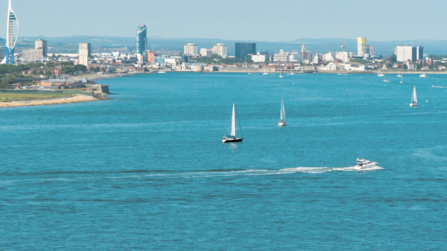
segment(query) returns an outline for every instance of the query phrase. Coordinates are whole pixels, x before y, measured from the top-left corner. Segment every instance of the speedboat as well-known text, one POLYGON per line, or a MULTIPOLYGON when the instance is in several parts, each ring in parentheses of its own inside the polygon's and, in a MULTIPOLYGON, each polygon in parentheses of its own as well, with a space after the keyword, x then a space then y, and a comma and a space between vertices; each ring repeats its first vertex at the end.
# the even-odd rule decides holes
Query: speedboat
POLYGON ((357 157, 357 164, 356 168, 359 169, 371 167, 377 166, 378 164, 377 162, 373 162, 365 159, 358 159, 357 157))
POLYGON ((385 79, 384 82, 391 82, 389 80, 385 79))

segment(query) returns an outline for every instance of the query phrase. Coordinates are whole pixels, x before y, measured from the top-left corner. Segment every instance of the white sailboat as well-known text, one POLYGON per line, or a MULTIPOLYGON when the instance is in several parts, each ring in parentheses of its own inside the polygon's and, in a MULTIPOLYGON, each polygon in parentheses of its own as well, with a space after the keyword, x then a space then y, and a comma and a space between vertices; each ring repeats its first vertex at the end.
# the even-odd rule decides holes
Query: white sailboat
POLYGON ((399 83, 403 84, 403 76, 401 76, 401 82, 399 83))
MULTIPOLYGON (((237 118, 235 104, 233 101, 233 110, 231 120, 230 128, 229 133, 222 138, 222 143, 233 143, 242 142, 243 140, 243 138, 237 138, 236 123, 237 118)), ((239 124, 239 127, 242 135, 242 132, 240 126, 239 124)))
POLYGON ((266 68, 264 66, 264 70, 263 75, 270 75, 266 72, 266 68))
POLYGON ((414 86, 413 94, 412 97, 410 105, 410 107, 416 107, 418 102, 417 101, 416 87, 414 86))
POLYGON ((283 78, 282 73, 280 70, 280 74, 279 78, 283 78))
POLYGON ((380 68, 378 75, 378 77, 383 77, 386 75, 382 74, 381 69, 380 68))
POLYGON ((279 126, 285 126, 287 125, 286 118, 285 108, 284 105, 283 99, 282 97, 281 104, 280 119, 279 123, 278 121, 279 126))
POLYGON ((428 76, 425 74, 421 74, 420 77, 425 78, 428 76))
POLYGON ((402 76, 399 71, 399 70, 398 68, 398 73, 397 77, 402 77, 402 76))

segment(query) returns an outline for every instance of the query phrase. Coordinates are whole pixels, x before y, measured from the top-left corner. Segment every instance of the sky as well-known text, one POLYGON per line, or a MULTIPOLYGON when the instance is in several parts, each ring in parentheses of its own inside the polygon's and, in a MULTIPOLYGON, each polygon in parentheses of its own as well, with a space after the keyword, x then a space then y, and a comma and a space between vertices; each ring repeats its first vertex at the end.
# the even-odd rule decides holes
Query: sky
MULTIPOLYGON (((361 36, 367 37, 371 41, 413 40, 421 39, 440 40, 447 40, 447 33, 443 27, 447 22, 445 11, 447 7, 447 0, 377 0, 373 1, 355 0, 189 0, 79 0, 72 1, 61 0, 12 0, 12 5, 20 24, 20 36, 31 36, 57 37, 83 35, 98 36, 133 37, 140 22, 148 25, 148 37, 177 38, 214 38, 226 40, 257 41, 291 41, 304 38, 343 38, 348 27, 348 38, 352 39, 361 36)), ((8 0, 0 0, 0 12, 5 20, 2 26, 0 22, 0 37, 5 38, 8 0)))

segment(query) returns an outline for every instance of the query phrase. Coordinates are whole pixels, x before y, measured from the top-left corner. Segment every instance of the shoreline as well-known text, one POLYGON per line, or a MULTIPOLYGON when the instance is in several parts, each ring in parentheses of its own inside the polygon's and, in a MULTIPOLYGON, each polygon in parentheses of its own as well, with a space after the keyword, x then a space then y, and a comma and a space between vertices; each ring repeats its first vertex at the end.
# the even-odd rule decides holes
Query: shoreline
POLYGON ((95 98, 91 96, 79 94, 76 94, 75 96, 67 98, 51 99, 46 100, 26 101, 20 101, 4 102, 0 102, 0 108, 20 107, 33 106, 55 105, 63 104, 67 104, 84 102, 95 101, 100 100, 95 98))

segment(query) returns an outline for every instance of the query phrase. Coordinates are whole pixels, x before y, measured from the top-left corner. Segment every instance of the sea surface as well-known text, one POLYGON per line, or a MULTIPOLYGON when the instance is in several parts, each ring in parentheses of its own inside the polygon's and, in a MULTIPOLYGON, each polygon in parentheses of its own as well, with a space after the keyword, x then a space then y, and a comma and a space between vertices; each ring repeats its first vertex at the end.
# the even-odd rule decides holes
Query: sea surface
POLYGON ((129 250, 138 249, 179 250, 447 250, 447 87, 447 75, 430 75, 426 78, 405 74, 403 85, 395 75, 387 75, 388 83, 375 75, 298 74, 280 79, 278 75, 242 74, 167 73, 143 75, 98 81, 111 87, 111 100, 74 104, 0 109, 0 250, 129 250), (245 141, 239 144, 222 144, 221 139, 228 129, 234 101, 245 141), (379 162, 379 166, 361 171, 354 169, 356 157, 379 162), (288 126, 283 128, 277 126, 282 96, 285 103, 288 126), (411 109, 409 105, 414 85, 417 89, 419 106, 411 109))

